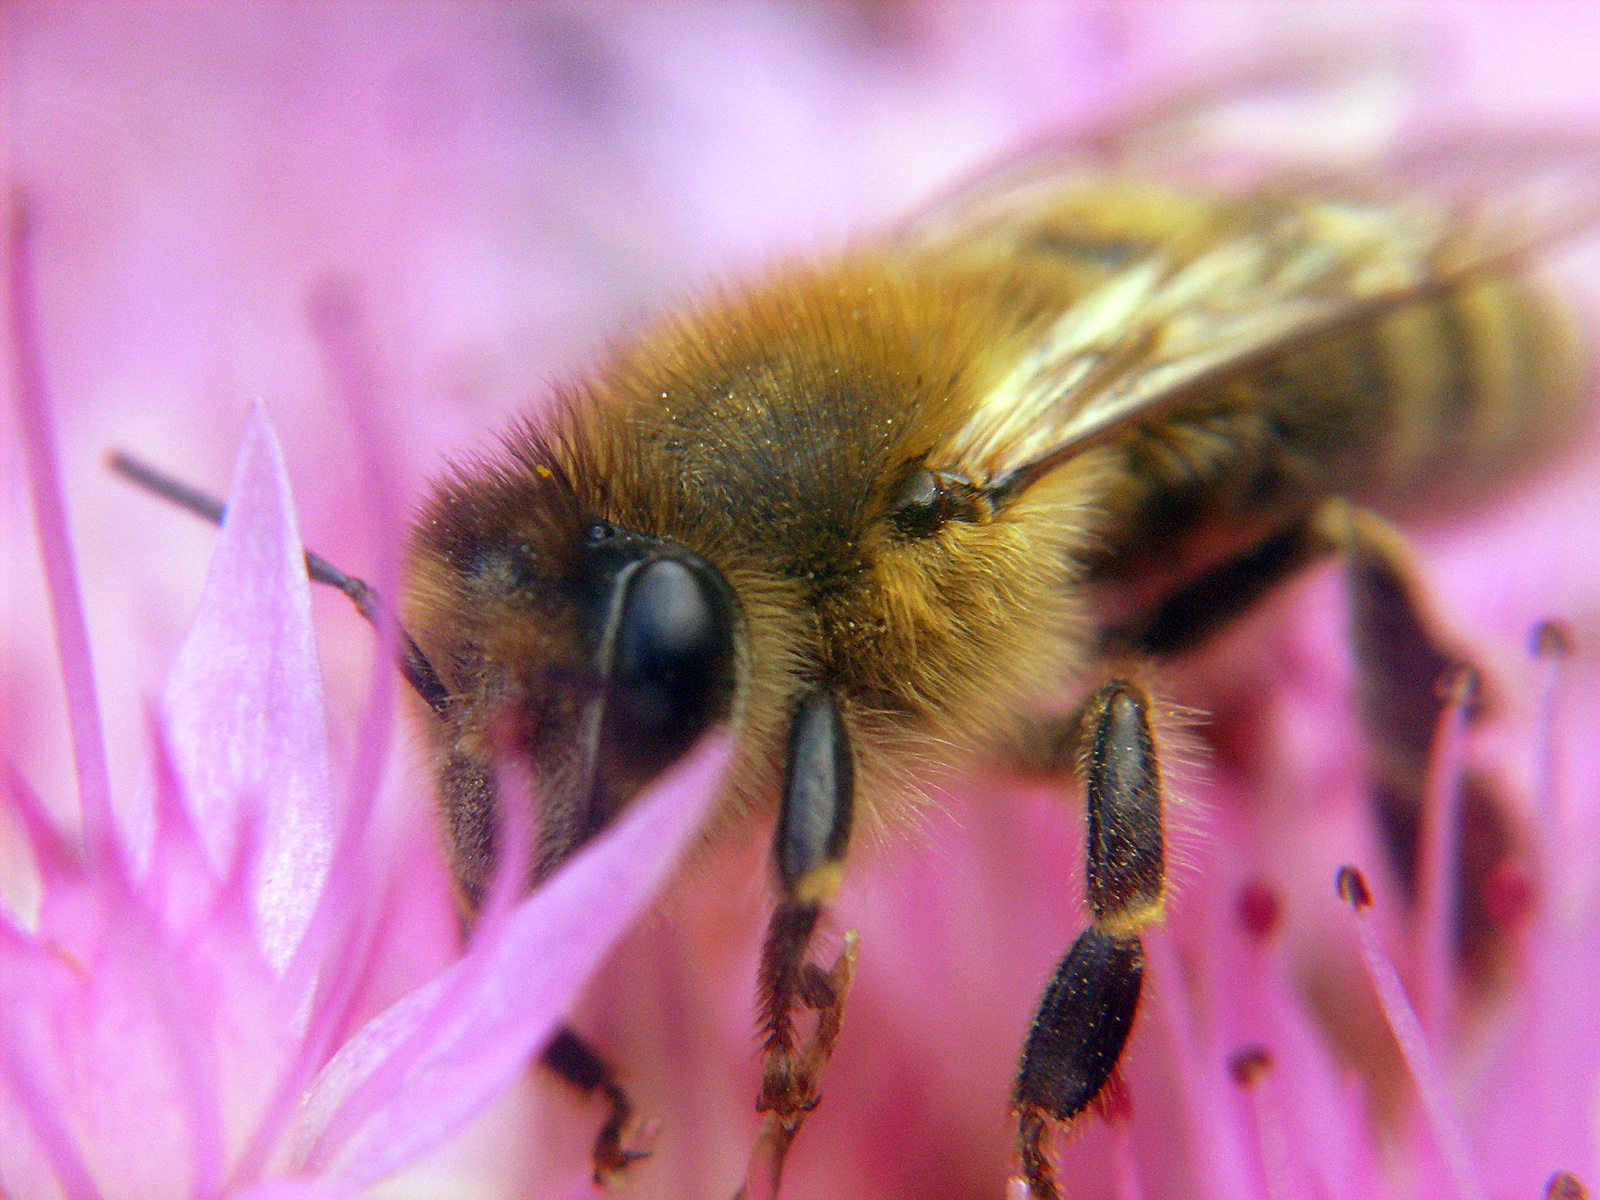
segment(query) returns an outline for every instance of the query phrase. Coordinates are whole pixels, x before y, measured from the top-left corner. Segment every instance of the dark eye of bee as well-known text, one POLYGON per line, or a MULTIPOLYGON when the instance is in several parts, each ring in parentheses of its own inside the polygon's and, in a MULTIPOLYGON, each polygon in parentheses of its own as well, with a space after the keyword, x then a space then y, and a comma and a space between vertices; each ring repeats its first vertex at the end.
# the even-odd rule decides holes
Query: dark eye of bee
POLYGON ((891 499, 888 510, 889 518, 899 532, 907 538, 927 537, 935 532, 946 518, 945 489, 940 477, 933 471, 922 466, 912 473, 899 487, 891 499))
POLYGON ((726 708, 732 685, 734 622, 731 599, 709 569, 669 557, 641 563, 619 583, 624 589, 614 637, 603 741, 608 753, 625 759, 636 769, 653 772, 679 757, 726 708))

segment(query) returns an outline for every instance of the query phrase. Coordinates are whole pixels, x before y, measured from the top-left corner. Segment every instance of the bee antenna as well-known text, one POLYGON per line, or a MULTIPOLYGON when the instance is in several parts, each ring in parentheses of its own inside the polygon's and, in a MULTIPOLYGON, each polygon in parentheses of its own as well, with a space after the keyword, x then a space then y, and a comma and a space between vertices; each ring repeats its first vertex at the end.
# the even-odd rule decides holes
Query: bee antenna
MULTIPOLYGON (((225 514, 225 505, 214 497, 160 471, 123 451, 114 451, 108 457, 108 465, 116 473, 135 484, 214 524, 220 524, 225 514)), ((445 716, 450 693, 409 632, 396 624, 399 646, 398 665, 405 680, 438 716, 445 716)), ((380 595, 363 580, 344 572, 309 549, 304 555, 307 574, 311 580, 334 587, 350 599, 359 613, 375 627, 386 606, 380 595)))

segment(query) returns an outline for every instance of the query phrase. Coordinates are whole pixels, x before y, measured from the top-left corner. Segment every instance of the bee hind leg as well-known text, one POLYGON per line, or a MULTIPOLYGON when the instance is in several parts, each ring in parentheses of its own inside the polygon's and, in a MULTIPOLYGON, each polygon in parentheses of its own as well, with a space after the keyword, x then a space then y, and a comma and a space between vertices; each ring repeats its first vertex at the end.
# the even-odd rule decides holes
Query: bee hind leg
POLYGON ((1430 901, 1452 905, 1455 911, 1436 914, 1447 922, 1444 946, 1468 994, 1481 994, 1503 980, 1512 963, 1517 915, 1495 898, 1507 879, 1520 875, 1527 844, 1501 783, 1464 762, 1452 788, 1430 794, 1430 780, 1445 720, 1470 726, 1497 702, 1468 654, 1448 637, 1429 600, 1419 560, 1402 533, 1369 510, 1347 509, 1342 534, 1359 707, 1367 743, 1369 804, 1396 881, 1408 902, 1424 906, 1430 901))
POLYGON ((790 734, 784 788, 774 848, 781 899, 770 921, 761 960, 759 981, 765 1060, 758 1110, 767 1114, 751 1170, 767 1173, 772 1191, 789 1146, 805 1116, 819 1102, 818 1079, 838 1035, 855 963, 855 934, 848 934, 832 967, 825 970, 805 957, 825 904, 836 893, 851 826, 854 771, 848 733, 832 694, 820 689, 804 695, 797 705, 790 734), (810 1037, 803 1040, 795 1019, 802 1009, 817 1016, 810 1037))
POLYGON ((1108 631, 1107 649, 1167 658, 1197 648, 1236 620, 1267 595, 1340 548, 1336 536, 1329 532, 1329 507, 1320 507, 1280 527, 1267 532, 1236 555, 1214 565, 1168 592, 1153 607, 1135 616, 1128 625, 1108 631))
POLYGON ((1085 706, 1080 733, 1088 817, 1087 894, 1094 920, 1069 949, 1048 986, 1026 1041, 1013 1095, 1023 1173, 1031 1195, 1040 1200, 1057 1200, 1059 1195, 1044 1144, 1051 1122, 1070 1122, 1101 1096, 1118 1065, 1139 1005, 1144 961, 1139 931, 1162 918, 1165 874, 1160 777, 1148 695, 1135 684, 1117 680, 1102 687, 1085 706))

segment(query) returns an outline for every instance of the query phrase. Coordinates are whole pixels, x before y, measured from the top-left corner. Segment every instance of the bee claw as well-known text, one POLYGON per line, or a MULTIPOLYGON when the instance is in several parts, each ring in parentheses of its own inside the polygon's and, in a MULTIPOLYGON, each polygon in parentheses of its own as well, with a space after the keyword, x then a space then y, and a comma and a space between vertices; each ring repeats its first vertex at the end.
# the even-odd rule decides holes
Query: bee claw
MULTIPOLYGON (((858 955, 859 933, 848 930, 833 964, 827 971, 807 962, 797 976, 805 982, 792 1002, 817 1011, 816 1025, 807 1041, 801 1047, 774 1046, 769 1049, 756 1108, 765 1115, 748 1163, 746 1179, 735 1200, 776 1200, 784 1161, 806 1115, 820 1105, 821 1095, 817 1085, 822 1070, 831 1056, 842 1022, 843 1009, 852 982, 858 955)), ((786 1037, 793 1033, 785 1018, 786 1037)))
POLYGON ((610 1120, 597 1136, 593 1152, 593 1179, 597 1186, 605 1187, 619 1180, 633 1163, 650 1158, 653 1154, 662 1126, 658 1119, 651 1119, 639 1126, 634 1146, 625 1146, 628 1122, 613 1128, 610 1120))

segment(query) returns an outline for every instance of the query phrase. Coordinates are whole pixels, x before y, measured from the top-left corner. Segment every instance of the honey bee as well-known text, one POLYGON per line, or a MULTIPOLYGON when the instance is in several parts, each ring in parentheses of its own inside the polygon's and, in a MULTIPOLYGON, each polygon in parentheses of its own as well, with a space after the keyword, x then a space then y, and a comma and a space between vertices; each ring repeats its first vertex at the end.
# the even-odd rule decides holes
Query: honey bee
MULTIPOLYGON (((407 596, 408 676, 430 706, 451 866, 469 911, 495 872, 494 758, 508 728, 538 796, 530 882, 547 876, 715 724, 732 730, 735 748, 715 826, 777 813, 771 860, 775 901, 758 978, 765 1066, 758 1104, 786 1139, 816 1102, 821 1055, 796 1032, 803 1008, 835 1030, 849 974, 807 962, 808 945, 862 823, 883 822, 916 788, 980 762, 1047 769, 1086 805, 1089 925, 1063 957, 1026 1040, 1013 1096, 1023 1171, 1035 1197, 1056 1196, 1044 1133, 1084 1112, 1110 1080, 1139 1007, 1143 931, 1161 918, 1166 897, 1161 737, 1144 680, 1340 542, 1329 502, 1392 513, 1472 500, 1561 436, 1584 394, 1583 359, 1562 306, 1526 272, 1529 255, 1594 220, 1594 154, 1549 142, 1476 139, 1394 154, 1350 169, 1213 160, 1138 131, 1040 150, 976 182, 909 222, 821 264, 793 263, 668 318, 570 389, 554 415, 514 426, 498 454, 462 466, 439 482, 415 527, 407 596)), ((597 1173, 625 1166, 626 1095, 596 1052, 566 1031, 545 1056, 566 1077, 612 1100, 595 1152, 597 1173)))

